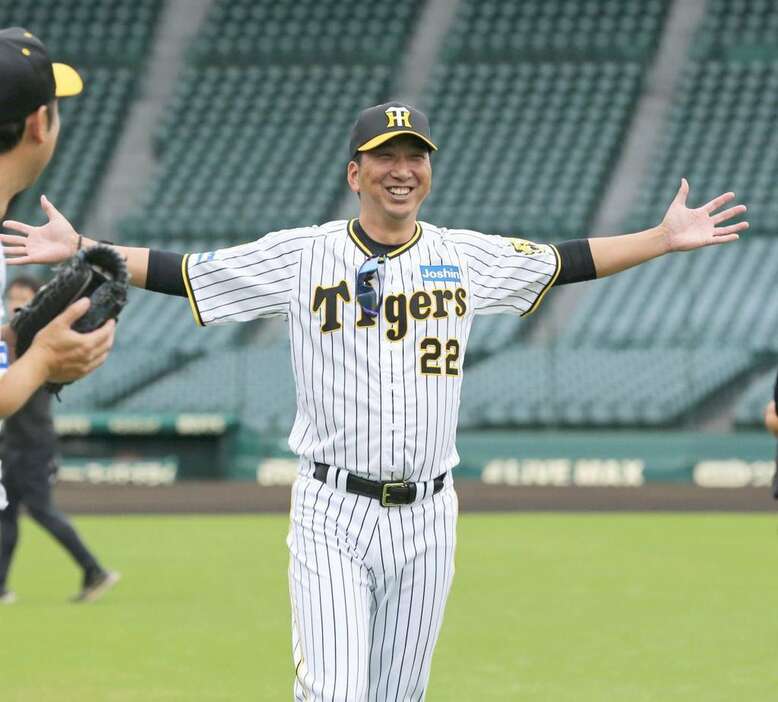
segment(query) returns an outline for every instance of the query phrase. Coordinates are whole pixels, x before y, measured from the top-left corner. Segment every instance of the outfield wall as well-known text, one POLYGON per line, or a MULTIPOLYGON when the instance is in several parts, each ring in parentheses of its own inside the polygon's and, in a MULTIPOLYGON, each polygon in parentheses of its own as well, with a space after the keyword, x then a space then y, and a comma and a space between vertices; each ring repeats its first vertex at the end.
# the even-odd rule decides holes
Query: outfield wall
MULTIPOLYGON (((566 487, 570 486, 636 487, 647 484, 680 484, 713 487, 759 487, 769 485, 774 469, 775 441, 764 432, 738 432, 723 434, 661 431, 596 431, 514 431, 460 432, 457 443, 461 461, 456 470, 457 479, 472 479, 491 485, 566 487)), ((61 477, 65 482, 161 484, 193 479, 222 479, 260 482, 264 485, 289 485, 296 472, 296 461, 286 445, 286 436, 264 436, 240 426, 234 418, 217 415, 105 415, 63 415, 56 418, 64 455, 61 477)))

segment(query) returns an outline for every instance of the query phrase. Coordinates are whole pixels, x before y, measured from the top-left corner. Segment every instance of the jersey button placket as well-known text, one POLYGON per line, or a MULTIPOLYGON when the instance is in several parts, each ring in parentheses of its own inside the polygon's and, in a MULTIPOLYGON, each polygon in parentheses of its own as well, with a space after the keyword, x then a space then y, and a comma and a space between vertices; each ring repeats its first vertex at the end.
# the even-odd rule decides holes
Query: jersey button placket
POLYGON ((387 258, 386 262, 383 301, 381 313, 381 382, 382 404, 382 425, 384 429, 384 435, 382 457, 382 465, 385 471, 385 477, 395 477, 401 474, 402 466, 396 465, 398 453, 397 448, 400 440, 398 430, 401 425, 398 421, 401 399, 398 393, 397 384, 398 375, 401 371, 398 353, 402 342, 392 341, 386 336, 390 325, 385 315, 387 297, 397 294, 395 280, 392 274, 394 266, 391 259, 387 258))

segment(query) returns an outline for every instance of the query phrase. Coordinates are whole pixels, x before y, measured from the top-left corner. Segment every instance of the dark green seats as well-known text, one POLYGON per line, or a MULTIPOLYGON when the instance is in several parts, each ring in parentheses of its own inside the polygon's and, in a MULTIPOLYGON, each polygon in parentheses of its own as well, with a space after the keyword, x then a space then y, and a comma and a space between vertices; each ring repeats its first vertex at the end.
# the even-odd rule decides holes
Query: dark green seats
POLYGON ((770 303, 775 297, 775 282, 778 277, 778 242, 769 238, 755 238, 720 247, 712 247, 689 255, 679 254, 666 257, 591 285, 562 337, 566 344, 580 346, 595 345, 613 348, 637 348, 671 346, 734 346, 755 352, 778 351, 778 306, 770 303))
POLYGON ((129 66, 142 62, 149 50, 153 36, 153 30, 163 5, 162 0, 0 0, 0 26, 23 26, 41 38, 46 44, 53 59, 74 63, 78 66, 129 66))
POLYGON ((691 183, 693 203, 700 204, 727 190, 735 190, 740 201, 748 204, 749 235, 778 234, 778 203, 775 197, 775 184, 778 180, 778 135, 775 101, 769 97, 778 94, 778 62, 724 62, 710 61, 690 64, 682 77, 675 102, 659 137, 651 167, 633 209, 629 224, 632 228, 641 228, 658 223, 677 189, 682 175, 691 183))
POLYGON ((775 368, 771 368, 754 379, 738 402, 735 413, 736 423, 743 426, 758 426, 763 429, 764 415, 764 408, 773 398, 776 373, 775 368))
POLYGON ((289 341, 268 346, 252 345, 225 349, 218 354, 212 354, 196 360, 161 379, 152 386, 140 389, 117 405, 117 410, 129 412, 219 412, 239 415, 245 424, 261 431, 289 432, 296 409, 294 385, 290 359, 289 341))
POLYGON ((129 69, 81 69, 86 88, 80 96, 59 102, 62 127, 58 146, 52 161, 35 186, 22 193, 14 203, 9 217, 36 224, 46 221, 39 205, 39 197, 42 192, 70 219, 74 226, 79 227, 91 203, 109 158, 118 139, 132 96, 134 77, 129 69))
POLYGON ((698 58, 722 59, 727 60, 778 59, 778 4, 773 0, 708 0, 703 21, 695 35, 691 49, 692 55, 698 58))
POLYGON ((374 63, 397 64, 423 4, 415 0, 398 0, 388 3, 366 3, 362 0, 297 0, 293 2, 279 2, 275 0, 215 0, 190 52, 193 62, 202 65, 259 65, 271 63, 374 63))
POLYGON ((320 223, 330 217, 345 182, 347 136, 354 116, 366 102, 377 101, 385 90, 390 73, 386 67, 354 65, 329 67, 317 66, 215 67, 185 69, 167 114, 154 139, 160 155, 159 165, 134 214, 122 224, 125 235, 139 241, 162 237, 223 239, 238 243, 280 228, 320 223))
POLYGON ((664 0, 509 0, 461 0, 457 15, 444 45, 443 60, 487 60, 504 61, 510 59, 533 60, 590 60, 594 59, 643 60, 649 57, 658 43, 669 2, 664 0))
POLYGON ((641 73, 638 63, 599 62, 595 63, 439 64, 430 82, 426 107, 433 116, 433 136, 441 148, 433 157, 434 189, 421 214, 423 219, 446 226, 543 239, 567 238, 588 232, 589 223, 607 178, 638 95, 641 73))
POLYGON ((0 26, 23 26, 41 38, 46 44, 53 60, 71 63, 84 75, 85 91, 76 98, 59 101, 63 124, 55 157, 35 186, 20 196, 9 213, 9 217, 37 223, 44 219, 38 204, 40 194, 44 192, 77 228, 83 223, 121 131, 132 100, 141 65, 150 47, 164 0, 0 0, 0 26))
POLYGON ((661 426, 680 420, 698 404, 746 369, 751 361, 748 351, 734 348, 648 349, 618 351, 590 348, 569 349, 515 347, 492 357, 465 372, 462 391, 460 422, 462 428, 506 427, 511 425, 602 426, 661 426))

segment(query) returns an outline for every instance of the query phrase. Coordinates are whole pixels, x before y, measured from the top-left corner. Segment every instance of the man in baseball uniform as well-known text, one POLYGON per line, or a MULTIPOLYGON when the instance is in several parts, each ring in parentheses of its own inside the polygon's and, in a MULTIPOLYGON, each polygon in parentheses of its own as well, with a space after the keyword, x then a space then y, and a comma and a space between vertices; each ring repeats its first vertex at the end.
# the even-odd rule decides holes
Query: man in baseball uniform
MULTIPOLYGON (((52 63, 42 43, 29 32, 21 28, 0 29, 0 217, 4 216, 13 197, 34 183, 50 161, 57 143, 59 132, 58 98, 76 95, 82 91, 82 81, 76 70, 66 64, 52 63)), ((45 381, 71 381, 81 377, 100 365, 106 358, 113 341, 115 322, 110 322, 91 334, 78 334, 70 329, 71 325, 88 310, 89 300, 79 300, 38 333, 29 351, 5 373, 1 360, 0 369, 0 418, 17 411, 45 381)), ((0 328, 0 355, 7 361, 15 340, 7 325, 0 328)), ((5 290, 5 264, 0 254, 0 299, 5 290)), ((0 324, 4 320, 0 308, 0 324)))
MULTIPOLYGON (((457 505, 451 472, 458 462, 455 440, 464 353, 474 315, 505 312, 525 315, 534 312, 551 286, 606 276, 669 252, 734 241, 747 224, 716 226, 745 211, 743 205, 713 214, 735 196, 730 192, 695 210, 686 206, 688 186, 684 180, 662 223, 641 233, 567 242, 557 246, 440 227, 418 220, 418 212, 431 187, 431 155, 436 149, 426 115, 408 104, 393 102, 364 109, 352 129, 347 170, 348 186, 360 199, 359 218, 269 233, 250 243, 218 251, 184 255, 122 247, 135 285, 188 297, 198 325, 211 325, 280 315, 288 319, 298 410, 288 444, 299 457, 299 475, 292 489, 289 580, 291 600, 295 700, 423 700, 454 569, 457 505)), ((74 252, 79 236, 50 204, 46 206, 50 222, 41 228, 6 221, 18 234, 1 236, 16 256, 10 263, 53 263, 74 252)))

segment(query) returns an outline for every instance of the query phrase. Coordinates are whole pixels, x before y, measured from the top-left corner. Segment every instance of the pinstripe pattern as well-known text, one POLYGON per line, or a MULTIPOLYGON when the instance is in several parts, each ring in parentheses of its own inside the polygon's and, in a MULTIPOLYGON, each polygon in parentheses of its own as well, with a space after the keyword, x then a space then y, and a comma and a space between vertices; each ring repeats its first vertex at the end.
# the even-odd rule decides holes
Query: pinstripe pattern
POLYGON ((509 239, 463 230, 443 230, 422 222, 420 238, 396 257, 386 257, 384 288, 385 309, 373 326, 357 326, 362 313, 356 301, 355 276, 368 254, 347 232, 347 221, 334 221, 321 226, 275 232, 250 243, 216 252, 188 256, 185 266, 195 310, 205 325, 280 315, 288 317, 297 395, 297 414, 288 444, 301 457, 334 465, 373 480, 429 480, 458 464, 455 439, 462 375, 461 365, 474 315, 507 311, 520 314, 531 312, 558 272, 558 257, 552 246, 536 245, 534 255, 518 252, 509 239), (453 300, 447 300, 442 314, 434 301, 426 319, 413 319, 406 304, 406 331, 401 339, 391 340, 386 333, 393 327, 386 315, 388 298, 403 295, 406 301, 417 291, 450 295, 457 286, 465 290, 467 311, 460 315, 453 300), (441 367, 452 352, 445 344, 457 342, 459 351, 454 362, 459 374, 421 374, 420 362, 423 340, 433 338, 443 348, 436 362, 441 367), (333 288, 344 285, 349 300, 337 299, 337 330, 322 332, 326 304, 313 310, 317 288, 333 288), (422 266, 457 266, 461 281, 423 280, 422 266))
POLYGON ((186 257, 183 266, 195 317, 206 325, 282 314, 288 319, 298 410, 288 443, 301 459, 300 475, 292 491, 289 574, 295 671, 294 698, 300 701, 423 701, 433 653, 453 576, 457 501, 449 473, 443 490, 434 496, 429 481, 459 463, 455 443, 464 354, 474 315, 502 312, 531 313, 558 275, 559 261, 555 248, 461 230, 445 231, 423 222, 409 245, 385 256, 382 312, 373 324, 358 324, 363 315, 356 301, 355 277, 370 249, 343 220, 316 227, 275 232, 244 246, 186 257), (378 501, 344 492, 348 472, 374 480, 410 480, 418 483, 418 500, 409 506, 383 508, 378 501), (457 280, 429 276, 429 266, 456 269, 457 280), (313 461, 330 465, 325 483, 312 478, 313 461))
POLYGON ((459 509, 451 481, 440 493, 418 504, 385 510, 375 500, 336 491, 312 478, 305 467, 292 490, 291 526, 288 541, 291 556, 289 574, 293 614, 293 648, 295 671, 294 700, 363 701, 395 700, 407 702, 423 700, 429 676, 431 660, 453 574, 456 517, 459 509))

